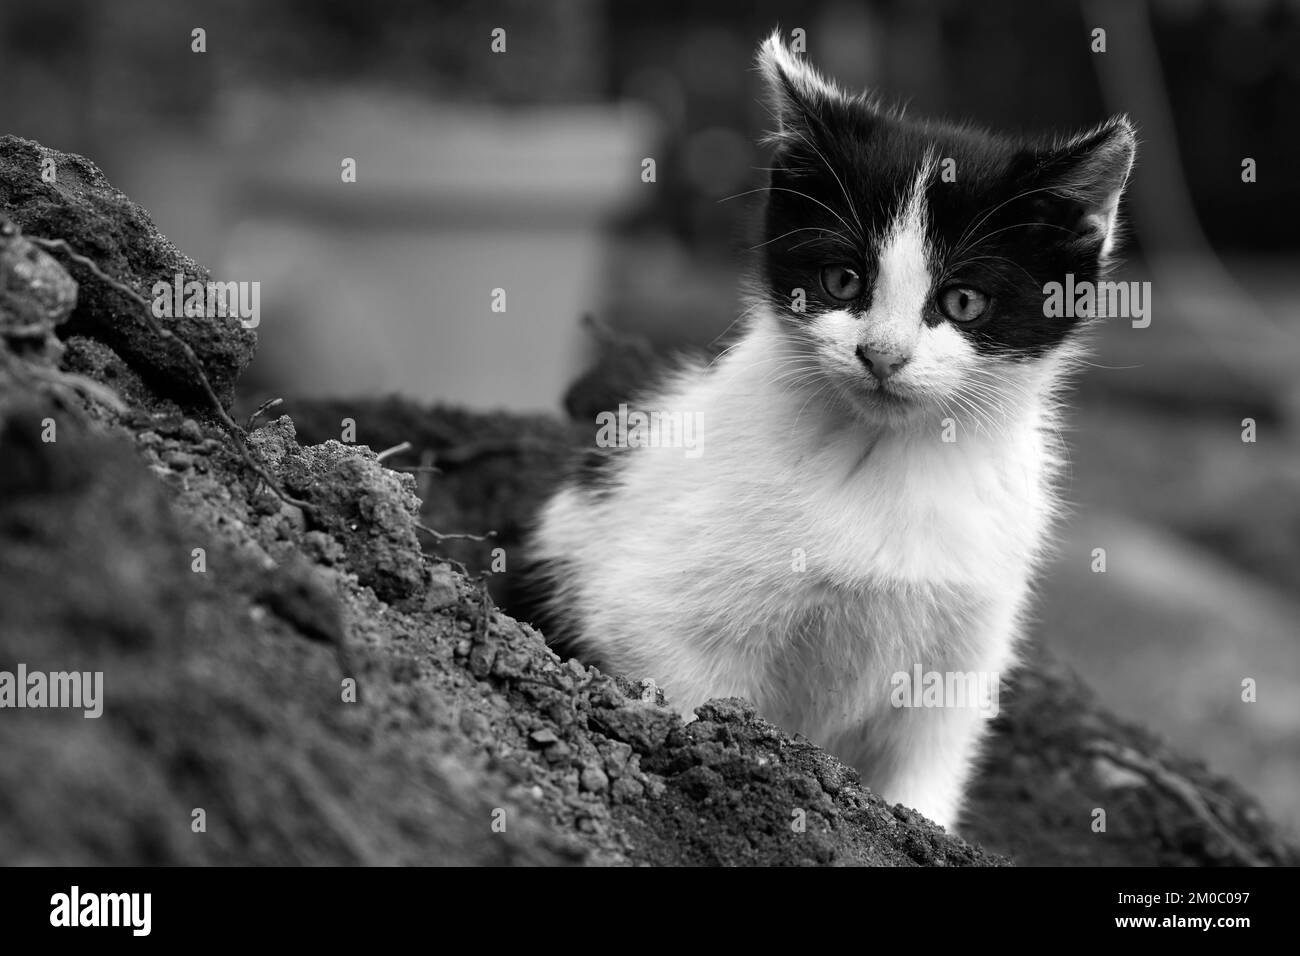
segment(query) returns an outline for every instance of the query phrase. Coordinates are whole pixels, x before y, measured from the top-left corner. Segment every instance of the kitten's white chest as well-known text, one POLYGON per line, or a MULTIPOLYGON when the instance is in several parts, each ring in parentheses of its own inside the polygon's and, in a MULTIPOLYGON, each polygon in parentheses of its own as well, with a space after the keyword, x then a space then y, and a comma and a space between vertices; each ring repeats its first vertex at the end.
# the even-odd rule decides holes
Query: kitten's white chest
POLYGON ((760 707, 777 721, 835 749, 835 737, 842 730, 890 720, 892 676, 919 668, 924 672, 985 671, 1000 667, 1011 659, 1005 636, 990 625, 998 618, 999 600, 969 590, 866 585, 854 590, 826 587, 783 635, 775 635, 765 677, 756 688, 760 707))
POLYGON ((953 442, 942 441, 942 425, 936 421, 934 430, 882 435, 871 442, 843 440, 840 446, 828 448, 785 477, 799 491, 786 499, 787 513, 768 521, 798 529, 811 576, 851 590, 869 585, 961 589, 997 591, 1000 580, 1023 575, 1038 548, 1052 506, 1045 478, 1050 464, 1033 429, 960 436, 953 442))
POLYGON ((921 663, 925 669, 995 669, 1010 660, 1008 626, 1023 599, 1031 565, 1051 510, 1044 479, 1045 458, 1030 434, 973 436, 967 449, 929 440, 881 437, 864 457, 848 447, 830 447, 802 464, 821 468, 816 480, 802 479, 799 494, 787 497, 736 536, 728 550, 757 553, 776 527, 785 526, 793 557, 783 571, 754 584, 753 608, 733 639, 763 653, 767 664, 753 688, 789 724, 815 737, 833 726, 860 721, 886 704, 889 675, 921 663), (1001 441, 1000 449, 975 443, 1001 441))

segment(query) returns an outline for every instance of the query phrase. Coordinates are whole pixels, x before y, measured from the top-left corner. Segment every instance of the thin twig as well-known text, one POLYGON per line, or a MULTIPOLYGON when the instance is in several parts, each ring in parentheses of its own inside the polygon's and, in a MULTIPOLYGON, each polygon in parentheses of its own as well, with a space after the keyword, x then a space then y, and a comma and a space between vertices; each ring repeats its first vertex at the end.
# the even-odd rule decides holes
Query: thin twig
POLYGON ((79 393, 84 397, 91 398, 108 407, 118 414, 127 412, 128 406, 113 389, 85 376, 56 369, 37 366, 30 366, 28 370, 33 376, 56 385, 71 389, 79 393))
POLYGON ((30 241, 48 250, 57 250, 65 253, 75 262, 83 266, 99 279, 128 297, 140 307, 143 319, 150 330, 161 338, 175 342, 195 372, 213 410, 228 433, 247 466, 283 501, 307 511, 314 511, 314 506, 308 502, 294 498, 281 489, 264 465, 255 459, 245 442, 245 434, 226 411, 207 377, 204 366, 188 343, 160 324, 153 314, 150 304, 135 290, 108 275, 92 260, 78 253, 64 239, 51 239, 28 236, 30 241))
POLYGON ((487 575, 481 574, 478 581, 481 594, 482 628, 481 639, 486 640, 489 634, 490 628, 490 619, 492 608, 492 603, 490 594, 487 585, 487 575))
POLYGON ((412 470, 418 473, 417 484, 418 495, 422 502, 428 501, 432 492, 432 474, 441 474, 441 470, 435 464, 435 457, 432 449, 424 448, 421 453, 419 466, 410 466, 412 470))
POLYGON ((440 555, 428 555, 421 551, 420 554, 428 558, 436 563, 451 565, 461 572, 467 579, 471 577, 469 570, 463 563, 455 559, 440 555))
POLYGON ((396 445, 382 451, 377 454, 377 460, 382 462, 387 458, 404 452, 410 450, 412 446, 409 441, 404 441, 396 445))
POLYGON ((252 431, 258 419, 267 411, 283 403, 283 398, 276 397, 268 400, 262 403, 250 416, 245 427, 247 431, 252 431))
POLYGON ((483 541, 496 536, 497 531, 489 531, 481 535, 465 533, 445 533, 439 532, 420 523, 415 523, 416 528, 434 537, 439 542, 446 540, 464 540, 483 541))

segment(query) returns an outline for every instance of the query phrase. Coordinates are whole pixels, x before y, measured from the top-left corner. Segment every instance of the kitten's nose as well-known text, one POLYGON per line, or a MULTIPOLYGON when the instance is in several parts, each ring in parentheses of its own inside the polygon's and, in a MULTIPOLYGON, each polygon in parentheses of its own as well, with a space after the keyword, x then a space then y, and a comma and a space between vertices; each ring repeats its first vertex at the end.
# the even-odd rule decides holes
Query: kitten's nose
POLYGON ((909 361, 910 356, 877 351, 861 345, 856 350, 857 356, 876 379, 883 382, 901 369, 909 361))

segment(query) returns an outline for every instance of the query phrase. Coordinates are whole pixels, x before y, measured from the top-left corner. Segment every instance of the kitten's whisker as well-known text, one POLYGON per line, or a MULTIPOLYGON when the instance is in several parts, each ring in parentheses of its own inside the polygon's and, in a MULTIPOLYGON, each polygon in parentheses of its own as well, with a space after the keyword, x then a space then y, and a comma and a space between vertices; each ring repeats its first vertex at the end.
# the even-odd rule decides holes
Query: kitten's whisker
POLYGON ((974 420, 976 433, 982 430, 982 417, 978 410, 960 388, 954 391, 949 396, 963 409, 968 413, 970 418, 974 420))
POLYGON ((825 203, 799 190, 768 185, 763 187, 759 187, 717 200, 719 203, 739 198, 761 192, 786 192, 808 200, 823 208, 837 219, 849 233, 860 239, 860 235, 854 227, 837 212, 825 203))
POLYGON ((994 403, 1009 420, 1012 407, 1018 403, 1022 404, 1035 398, 1034 394, 1019 384, 1002 381, 996 382, 974 378, 969 378, 963 383, 972 394, 983 396, 994 403))
MULTIPOLYGON (((795 134, 808 146, 821 161, 837 182, 845 199, 848 208, 858 226, 858 231, 854 234, 861 244, 866 245, 865 230, 852 199, 838 173, 823 154, 808 138, 801 130, 794 129, 795 134)), ((763 107, 780 126, 780 117, 764 102, 763 107)))
POLYGON ((965 385, 966 394, 974 400, 978 401, 991 412, 996 410, 1005 423, 1010 417, 1009 410, 1006 406, 1007 395, 986 384, 969 381, 965 385))
POLYGON ((978 239, 974 239, 967 243, 968 247, 973 247, 1000 233, 1018 228, 1023 228, 1036 226, 1065 232, 1073 235, 1075 231, 1059 224, 1037 221, 1028 221, 999 227, 982 234, 978 239))
POLYGON ((820 365, 814 361, 801 364, 792 364, 777 368, 775 375, 763 379, 763 385, 775 385, 779 382, 791 379, 798 381, 803 378, 812 376, 820 370, 820 365))
POLYGON ((1122 366, 1111 366, 1094 363, 1082 358, 1075 358, 1074 361, 1081 365, 1088 367, 1105 370, 1131 370, 1146 367, 1142 364, 1122 366))
POLYGON ((858 236, 860 240, 865 240, 865 231, 852 199, 840 176, 822 153, 801 131, 795 130, 797 134, 817 156, 835 179, 845 199, 846 205, 858 226, 858 236))
POLYGON ((1005 257, 989 255, 967 256, 954 263, 947 263, 941 284, 945 282, 963 267, 969 263, 983 260, 1002 261, 1018 267, 1036 287, 1038 280, 1019 263, 1005 257))
POLYGON ((794 427, 794 431, 798 431, 799 422, 804 411, 813 399, 820 396, 822 392, 830 388, 830 384, 829 380, 823 379, 816 389, 809 396, 801 407, 795 418, 794 427))
POLYGON ((964 248, 965 240, 977 231, 980 226, 992 215, 1010 203, 1038 192, 1045 192, 1060 196, 1054 186, 1043 186, 1023 191, 1003 201, 992 207, 977 218, 965 229, 955 245, 953 251, 954 256, 964 248))
MULTIPOLYGON (((749 248, 747 251, 752 252, 799 232, 808 231, 816 231, 828 234, 844 240, 843 233, 838 231, 819 226, 806 226, 790 230, 780 236, 774 237, 749 248)), ((816 240, 812 239, 796 245, 792 249, 816 240)), ((845 240, 843 244, 853 247, 845 240)))
MULTIPOLYGON (((727 327, 712 340, 710 346, 724 339, 736 325, 751 318, 755 314, 764 307, 764 303, 756 302, 745 307, 727 327)), ((741 343, 738 337, 737 341, 727 346, 705 364, 705 368, 711 368, 722 358, 728 354, 741 343)))

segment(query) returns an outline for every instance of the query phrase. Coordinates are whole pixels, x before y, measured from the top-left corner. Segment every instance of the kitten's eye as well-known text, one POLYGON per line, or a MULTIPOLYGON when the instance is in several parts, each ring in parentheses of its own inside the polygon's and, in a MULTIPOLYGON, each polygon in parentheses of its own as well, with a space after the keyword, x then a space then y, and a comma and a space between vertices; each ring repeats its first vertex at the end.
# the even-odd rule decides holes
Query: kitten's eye
POLYGON ((824 289, 829 295, 838 300, 845 301, 857 298, 862 294, 864 283, 858 272, 845 265, 837 264, 823 267, 820 278, 824 289))
POLYGON ((967 323, 978 319, 987 309, 989 303, 986 295, 979 291, 968 287, 950 286, 941 292, 938 299, 938 306, 945 316, 954 322, 967 323))

